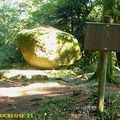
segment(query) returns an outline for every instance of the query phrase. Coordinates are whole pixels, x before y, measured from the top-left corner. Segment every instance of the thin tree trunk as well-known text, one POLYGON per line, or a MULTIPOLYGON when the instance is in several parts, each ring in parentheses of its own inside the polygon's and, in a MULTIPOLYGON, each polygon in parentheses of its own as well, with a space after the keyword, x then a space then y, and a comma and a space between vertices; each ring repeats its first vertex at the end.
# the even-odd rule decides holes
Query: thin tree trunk
POLYGON ((120 52, 116 52, 117 62, 120 69, 120 52))
MULTIPOLYGON (((110 52, 108 53, 108 57, 107 70, 107 77, 106 75, 107 82, 109 82, 113 83, 114 78, 113 75, 112 61, 112 53, 110 52)), ((99 66, 99 63, 95 72, 90 79, 91 80, 98 79, 99 71, 100 64, 99 66)), ((99 57, 99 59, 100 59, 100 58, 99 57)))

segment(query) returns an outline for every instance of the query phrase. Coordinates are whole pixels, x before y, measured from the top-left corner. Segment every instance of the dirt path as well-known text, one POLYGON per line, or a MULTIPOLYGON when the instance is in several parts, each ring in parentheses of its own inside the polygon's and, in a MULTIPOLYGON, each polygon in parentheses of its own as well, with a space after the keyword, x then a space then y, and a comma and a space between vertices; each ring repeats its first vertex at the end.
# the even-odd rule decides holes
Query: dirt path
MULTIPOLYGON (((66 95, 72 95, 76 96, 79 95, 80 97, 77 98, 75 104, 80 106, 86 102, 86 97, 89 96, 95 92, 97 88, 98 83, 94 81, 87 81, 86 78, 77 78, 73 77, 67 78, 67 77, 65 78, 60 80, 50 79, 43 80, 25 79, 20 79, 14 80, 16 79, 11 80, 7 79, 3 80, 0 81, 0 114, 19 114, 17 113, 23 114, 21 113, 26 114, 31 113, 35 110, 37 110, 39 106, 38 103, 40 101, 49 98, 60 97, 66 95)), ((106 87, 106 92, 111 94, 112 93, 116 94, 116 95, 120 94, 120 88, 116 86, 110 86, 106 87)), ((0 119, 1 120, 7 120, 5 119, 0 119)))
POLYGON ((44 82, 33 81, 33 84, 30 80, 29 83, 28 83, 24 81, 20 80, 21 81, 15 81, 17 82, 11 81, 5 81, 1 84, 0 85, 0 113, 30 113, 34 110, 38 108, 37 107, 36 101, 42 100, 46 98, 53 97, 61 96, 66 94, 70 94, 72 90, 72 88, 71 87, 64 84, 63 84, 56 82, 49 82, 49 81, 42 83, 44 82), (29 84, 23 86, 22 84, 29 84))
POLYGON ((54 79, 58 78, 61 78, 69 75, 69 76, 74 74, 74 73, 68 70, 63 71, 59 70, 58 71, 52 70, 51 71, 47 70, 41 71, 43 70, 1 70, 0 73, 1 80, 0 81, 0 113, 30 113, 38 108, 37 101, 43 100, 47 98, 54 97, 62 96, 68 94, 69 94, 73 91, 71 86, 66 84, 64 83, 66 82, 58 82, 60 81, 54 79))

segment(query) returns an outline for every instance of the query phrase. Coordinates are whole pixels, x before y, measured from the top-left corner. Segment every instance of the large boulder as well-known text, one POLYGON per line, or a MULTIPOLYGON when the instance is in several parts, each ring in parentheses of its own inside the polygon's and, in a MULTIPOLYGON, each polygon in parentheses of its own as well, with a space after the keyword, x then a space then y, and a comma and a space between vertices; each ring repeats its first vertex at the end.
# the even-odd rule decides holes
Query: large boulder
POLYGON ((51 69, 55 68, 55 69, 59 67, 74 64, 74 62, 80 59, 81 57, 80 46, 76 38, 68 33, 64 32, 49 26, 42 26, 37 28, 29 30, 26 29, 19 32, 17 38, 19 47, 20 47, 22 54, 25 60, 30 64, 37 67, 44 69, 51 69))

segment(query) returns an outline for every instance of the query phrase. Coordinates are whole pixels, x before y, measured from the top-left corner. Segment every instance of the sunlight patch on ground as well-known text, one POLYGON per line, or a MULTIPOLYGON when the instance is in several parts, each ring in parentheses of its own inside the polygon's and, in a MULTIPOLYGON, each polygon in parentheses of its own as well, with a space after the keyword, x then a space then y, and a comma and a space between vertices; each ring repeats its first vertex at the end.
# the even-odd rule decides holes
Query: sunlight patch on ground
POLYGON ((5 76, 8 78, 10 78, 20 74, 23 75, 24 75, 29 78, 33 77, 31 76, 34 75, 48 75, 44 73, 46 72, 38 70, 9 70, 3 71, 5 70, 2 71, 1 69, 1 72, 5 72, 5 76))
POLYGON ((27 77, 29 79, 33 78, 32 77, 32 76, 37 75, 41 75, 49 77, 55 77, 57 74, 57 78, 59 76, 65 77, 64 76, 70 75, 68 76, 72 75, 76 75, 75 74, 72 70, 53 70, 55 69, 51 70, 17 70, 12 69, 8 70, 0 70, 0 73, 4 73, 2 74, 7 78, 15 77, 15 76, 19 75, 23 75, 27 77))
POLYGON ((0 88, 0 96, 3 97, 14 97, 23 96, 32 95, 36 95, 41 94, 41 95, 45 94, 43 95, 51 94, 55 92, 56 92, 57 89, 61 89, 65 87, 65 85, 62 85, 58 83, 53 82, 50 82, 46 83, 34 83, 27 86, 17 87, 11 87, 7 88, 9 87, 0 88))

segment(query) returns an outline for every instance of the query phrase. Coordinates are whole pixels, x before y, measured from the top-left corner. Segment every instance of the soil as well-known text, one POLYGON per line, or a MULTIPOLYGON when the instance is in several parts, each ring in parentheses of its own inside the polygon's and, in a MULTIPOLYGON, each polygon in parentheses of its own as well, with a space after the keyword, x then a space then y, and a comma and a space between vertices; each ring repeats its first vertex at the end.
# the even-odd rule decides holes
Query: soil
POLYGON ((33 82, 29 80, 30 81, 19 80, 21 81, 16 81, 8 80, 3 82, 0 85, 0 113, 30 113, 36 109, 37 109, 37 105, 33 103, 35 102, 33 101, 41 100, 52 97, 62 96, 68 94, 69 94, 73 91, 71 87, 67 85, 62 84, 55 82, 49 82, 49 81, 42 83, 44 82, 40 82, 33 80, 33 82), (29 85, 26 85, 27 83, 29 85), (51 85, 51 86, 48 85, 52 84, 51 85), (23 85, 24 83, 25 85, 23 85))

